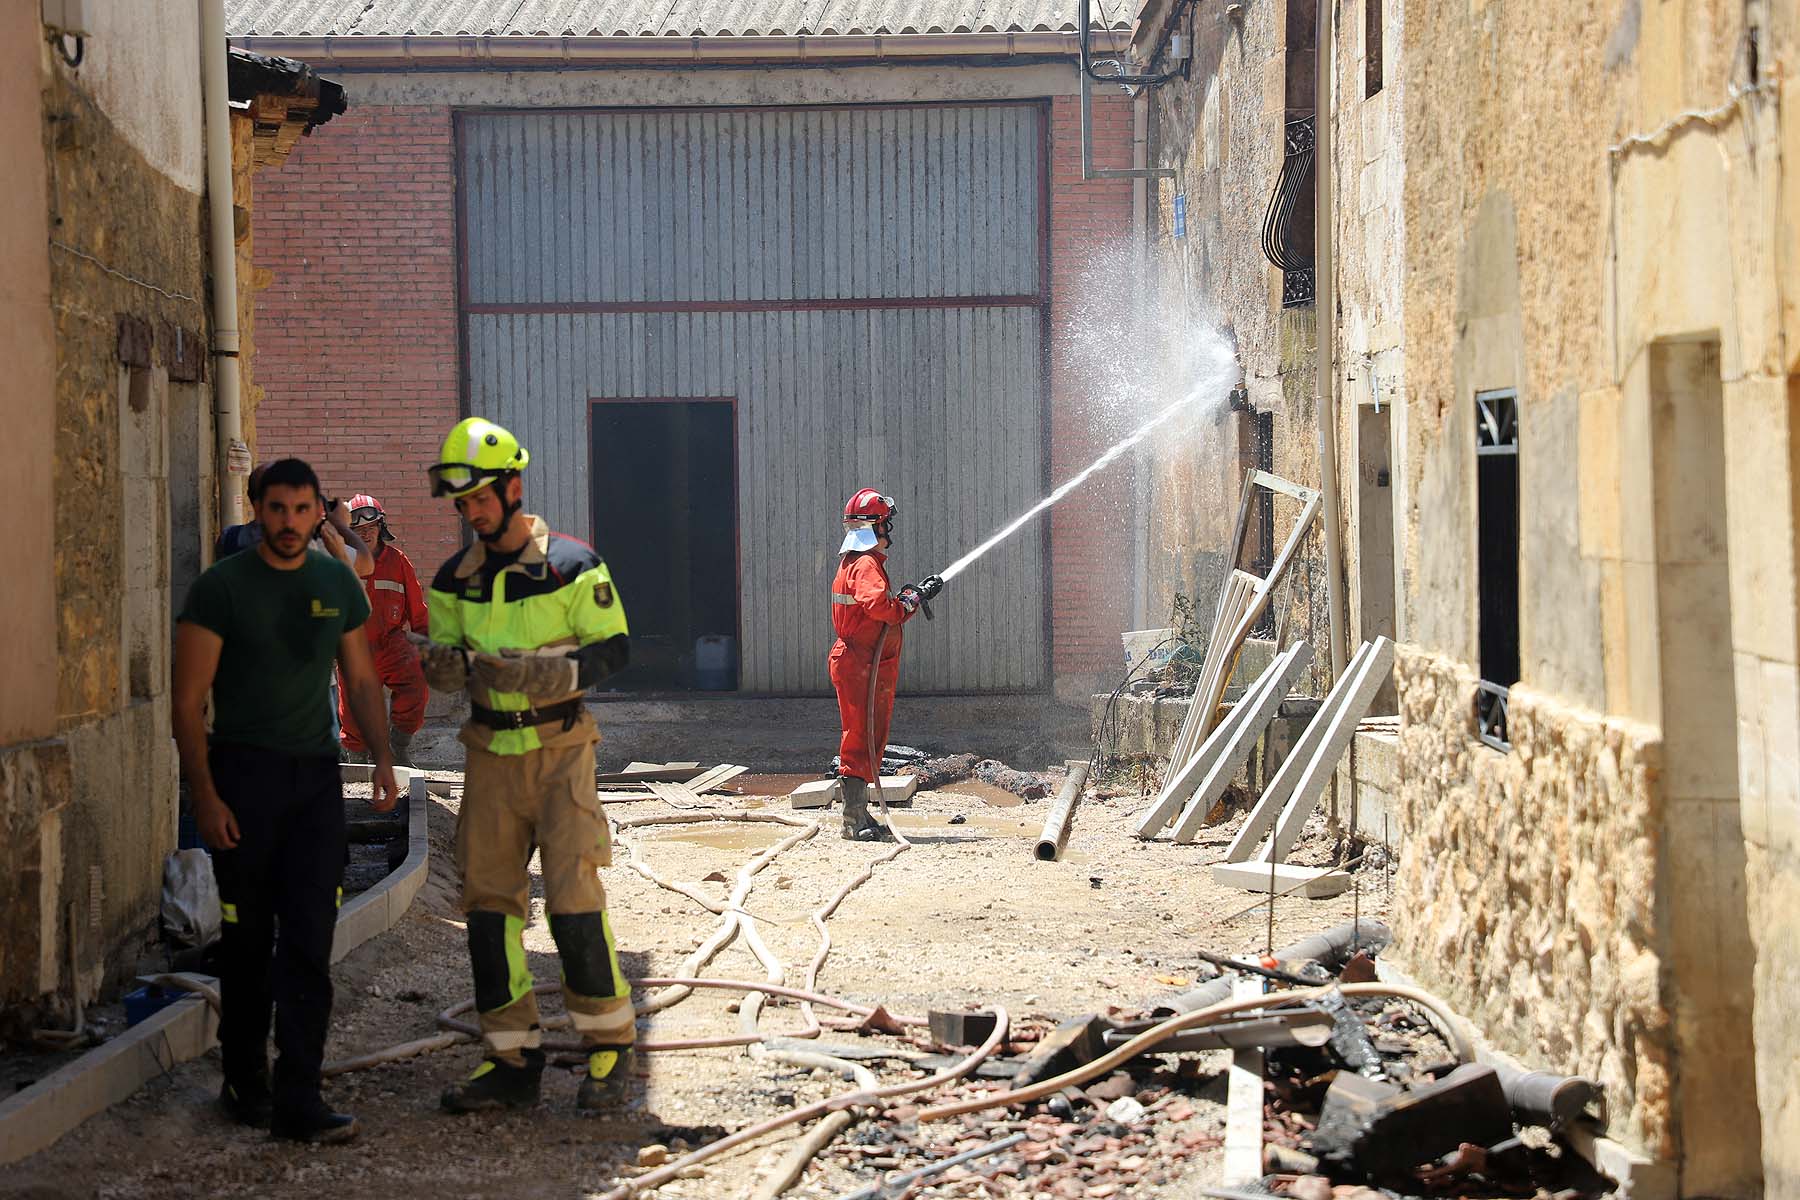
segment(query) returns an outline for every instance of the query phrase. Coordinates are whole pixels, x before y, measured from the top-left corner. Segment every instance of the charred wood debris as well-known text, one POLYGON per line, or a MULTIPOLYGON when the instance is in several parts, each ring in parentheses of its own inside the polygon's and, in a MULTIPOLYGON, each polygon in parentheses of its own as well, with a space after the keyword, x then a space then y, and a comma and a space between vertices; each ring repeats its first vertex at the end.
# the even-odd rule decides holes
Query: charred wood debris
MULTIPOLYGON (((998 1053, 969 1078, 852 1128, 834 1149, 840 1165, 877 1180, 845 1196, 857 1200, 929 1194, 1091 1198, 1168 1195, 1173 1184, 1222 1200, 1399 1200, 1406 1197, 1509 1197, 1568 1200, 1604 1195, 1614 1187, 1571 1149, 1564 1136, 1578 1123, 1603 1124, 1603 1096, 1589 1080, 1459 1061, 1454 1044, 1420 1005, 1394 996, 1347 996, 1333 989, 1272 1019, 1269 1013, 1178 1034, 1112 1072, 1028 1104, 968 1113, 942 1122, 918 1122, 921 1106, 1024 1087, 1088 1064, 1161 1020, 1222 1002, 1244 978, 1261 979, 1268 991, 1374 981, 1390 932, 1381 921, 1365 918, 1330 929, 1250 963, 1215 954, 1198 955, 1204 983, 1131 1009, 1117 1006, 1057 1023, 1041 1016, 1015 1021, 998 1053), (1221 1187, 1199 1187, 1192 1159, 1215 1155, 1224 1140, 1225 1074, 1191 1052, 1214 1049, 1261 1049, 1263 1057, 1263 1175, 1221 1187)), ((911 1067, 934 1070, 992 1033, 991 1013, 933 1012, 929 1031, 915 1034, 911 1067)))

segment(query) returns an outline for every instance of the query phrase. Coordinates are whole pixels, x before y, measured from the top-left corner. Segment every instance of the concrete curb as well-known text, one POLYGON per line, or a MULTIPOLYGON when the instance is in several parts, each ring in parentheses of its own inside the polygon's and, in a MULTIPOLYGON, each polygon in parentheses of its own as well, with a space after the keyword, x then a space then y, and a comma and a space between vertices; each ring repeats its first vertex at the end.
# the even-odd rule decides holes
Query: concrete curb
MULTIPOLYGON (((190 994, 0 1104, 0 1165, 9 1164, 47 1148, 93 1115, 132 1095, 145 1083, 181 1063, 203 1055, 216 1044, 217 1016, 203 997, 190 994)), ((359 946, 396 925, 404 915, 427 877, 429 862, 428 832, 430 795, 424 773, 414 773, 409 780, 408 853, 401 866, 339 911, 331 959, 335 964, 359 946)))
POLYGON ((0 1104, 0 1164, 10 1164, 50 1146, 89 1117, 132 1095, 143 1083, 208 1050, 215 1044, 218 1018, 205 998, 195 994, 181 998, 120 1036, 96 1048, 0 1104))
POLYGON ((331 955, 331 963, 337 963, 362 944, 391 929, 402 919, 426 878, 429 858, 428 826, 431 798, 426 777, 422 772, 409 773, 408 852, 401 865, 382 879, 376 886, 354 898, 339 911, 331 955))

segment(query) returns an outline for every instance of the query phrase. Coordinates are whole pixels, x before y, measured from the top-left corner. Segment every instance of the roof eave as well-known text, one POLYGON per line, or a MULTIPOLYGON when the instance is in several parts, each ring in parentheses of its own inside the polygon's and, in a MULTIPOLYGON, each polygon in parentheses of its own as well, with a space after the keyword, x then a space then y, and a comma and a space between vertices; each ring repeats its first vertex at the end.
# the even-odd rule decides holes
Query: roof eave
MULTIPOLYGON (((1075 32, 1035 31, 990 33, 696 37, 467 35, 235 36, 230 44, 259 53, 283 56, 313 64, 348 67, 401 66, 514 66, 640 63, 793 62, 853 60, 911 60, 935 58, 1076 57, 1080 42, 1075 32)), ((1096 29, 1092 38, 1095 50, 1123 52, 1131 33, 1096 29)))

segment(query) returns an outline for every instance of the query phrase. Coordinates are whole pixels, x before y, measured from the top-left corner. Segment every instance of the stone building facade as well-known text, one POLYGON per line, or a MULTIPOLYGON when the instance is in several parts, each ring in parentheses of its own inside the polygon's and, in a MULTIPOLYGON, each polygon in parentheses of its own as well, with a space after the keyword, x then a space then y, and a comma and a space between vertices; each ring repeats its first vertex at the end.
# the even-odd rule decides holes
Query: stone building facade
MULTIPOLYGON (((1796 534, 1800 489, 1795 166, 1800 128, 1781 89, 1795 67, 1800 8, 1790 0, 1439 5, 1347 0, 1330 13, 1332 304, 1329 319, 1349 641, 1397 634, 1396 955, 1503 1048, 1542 1068, 1588 1074, 1606 1086, 1611 1136, 1658 1165, 1681 1195, 1790 1195, 1800 1188, 1800 1103, 1790 1080, 1800 1038, 1790 997, 1800 977, 1800 676, 1796 670, 1796 534)), ((1272 307, 1242 215, 1272 193, 1271 172, 1230 180, 1225 153, 1250 142, 1271 154, 1277 35, 1297 2, 1227 5, 1220 34, 1197 12, 1191 75, 1155 90, 1152 162, 1171 167, 1191 206, 1211 163, 1227 180, 1188 227, 1218 228, 1228 261, 1189 271, 1236 327, 1252 405, 1288 404, 1273 456, 1304 483, 1318 479, 1311 359, 1277 354, 1253 322, 1272 307), (1274 362, 1289 367, 1278 399, 1264 379, 1274 362)), ((1141 533, 1155 541, 1176 526, 1181 556, 1202 560, 1221 543, 1173 488, 1158 493, 1141 533)), ((1323 624, 1296 627, 1323 651, 1323 624)))
MULTIPOLYGON (((1237 348, 1241 395, 1231 405, 1208 404, 1187 436, 1158 439, 1139 459, 1146 547, 1137 618, 1148 627, 1167 625, 1177 597, 1207 625, 1225 576, 1244 472, 1258 466, 1306 487, 1319 486, 1313 364, 1316 346, 1312 275, 1311 147, 1314 110, 1316 9, 1311 0, 1275 0, 1183 14, 1183 7, 1153 2, 1140 13, 1138 50, 1144 53, 1169 21, 1191 31, 1192 51, 1185 76, 1148 91, 1150 164, 1173 173, 1151 188, 1146 226, 1151 274, 1167 306, 1155 320, 1219 327, 1237 348), (1287 272, 1263 249, 1270 208, 1284 186, 1298 202, 1272 232, 1301 267, 1287 272)), ((1326 646, 1328 619, 1323 541, 1316 531, 1305 540, 1276 605, 1286 607, 1292 634, 1326 646)), ((1259 500, 1241 565, 1261 570, 1288 536, 1300 507, 1290 500, 1259 500)), ((1316 682, 1327 678, 1329 654, 1308 670, 1316 682)))
MULTIPOLYGON (((164 855, 176 846, 178 779, 170 725, 172 614, 188 584, 209 560, 219 517, 214 445, 199 7, 90 6, 86 36, 55 38, 39 23, 37 5, 7 5, 0 132, 14 177, 0 225, 0 331, 10 356, 4 407, 19 498, 13 525, 21 569, 7 572, 0 598, 9 616, 8 683, 0 708, 0 1035, 66 1019, 71 999, 89 1002, 131 976, 159 912, 164 855)), ((238 186, 246 192, 258 145, 308 128, 316 102, 289 83, 244 91, 234 133, 242 148, 238 186)))
POLYGON ((1409 6, 1396 47, 1408 87, 1395 240, 1403 273, 1404 432, 1394 444, 1403 490, 1402 800, 1404 949, 1422 973, 1515 1050, 1606 1084, 1616 1135, 1675 1167, 1683 1195, 1790 1195, 1800 1184, 1790 991, 1800 962, 1793 880, 1800 784, 1795 575, 1796 258, 1795 120, 1779 90, 1794 66, 1800 11, 1792 2, 1641 5, 1631 0, 1569 8, 1409 6), (1493 628, 1513 623, 1508 752, 1473 740, 1475 679, 1489 674, 1493 628), (1510 573, 1482 512, 1507 492, 1485 473, 1486 414, 1516 413, 1510 573))

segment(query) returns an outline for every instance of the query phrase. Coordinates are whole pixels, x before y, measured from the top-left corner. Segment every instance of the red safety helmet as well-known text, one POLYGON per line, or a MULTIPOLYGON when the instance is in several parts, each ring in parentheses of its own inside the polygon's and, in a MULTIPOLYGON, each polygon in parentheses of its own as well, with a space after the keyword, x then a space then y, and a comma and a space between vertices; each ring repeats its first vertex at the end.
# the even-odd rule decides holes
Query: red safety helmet
POLYGON ((845 506, 844 520, 891 521, 897 511, 894 500, 871 488, 864 488, 855 493, 845 506))
POLYGON ((385 510, 379 501, 371 495, 359 493, 348 500, 347 505, 350 515, 350 521, 353 526, 366 523, 385 520, 385 510))
POLYGON ((381 528, 381 540, 385 542, 395 540, 387 527, 385 510, 379 500, 367 493, 360 493, 350 498, 347 504, 351 528, 377 522, 381 528))
POLYGON ((846 535, 838 550, 840 554, 872 551, 877 548, 881 537, 891 538, 894 518, 897 508, 893 499, 873 489, 864 488, 854 494, 846 505, 843 519, 846 535))

